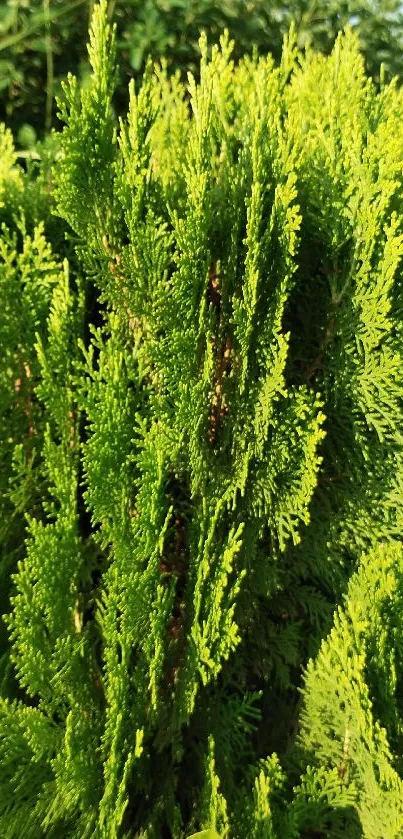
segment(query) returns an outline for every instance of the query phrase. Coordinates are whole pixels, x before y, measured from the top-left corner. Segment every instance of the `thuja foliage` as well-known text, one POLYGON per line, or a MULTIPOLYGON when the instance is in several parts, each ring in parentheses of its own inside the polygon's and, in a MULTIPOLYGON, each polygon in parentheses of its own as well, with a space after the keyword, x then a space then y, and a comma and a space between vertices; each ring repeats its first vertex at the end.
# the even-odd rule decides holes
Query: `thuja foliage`
MULTIPOLYGON (((114 38, 103 3, 94 10, 90 42, 91 82, 82 92, 70 76, 58 107, 65 125, 51 179, 58 216, 67 224, 77 253, 70 269, 59 242, 55 256, 32 215, 32 231, 14 211, 4 223, 1 256, 3 308, 1 365, 4 496, 1 567, 9 589, 0 704, 0 829, 4 837, 90 837, 284 839, 303 837, 400 837, 403 830, 402 695, 403 525, 402 394, 402 94, 393 83, 378 92, 365 74, 355 37, 347 30, 330 57, 298 53, 291 34, 278 67, 271 58, 231 62, 231 44, 224 37, 209 61, 203 39, 200 84, 149 66, 138 91, 131 85, 128 117, 116 124, 112 104, 115 80, 114 38)), ((13 164, 11 138, 4 132, 4 184, 1 201, 10 201, 23 180, 13 164)))
MULTIPOLYGON (((340 30, 349 23, 357 32, 368 72, 378 81, 381 72, 402 77, 403 12, 400 0, 269 0, 129 0, 108 0, 108 14, 116 19, 121 96, 115 97, 115 106, 122 114, 126 106, 125 91, 128 79, 134 74, 137 79, 143 71, 148 54, 156 60, 164 58, 171 70, 192 70, 197 76, 200 56, 198 42, 201 31, 206 31, 209 43, 216 42, 224 29, 228 29, 235 42, 233 55, 240 56, 255 49, 261 54, 272 53, 277 59, 281 54, 282 38, 294 21, 298 44, 302 49, 306 44, 328 54, 340 30)), ((6 119, 15 132, 19 144, 30 153, 36 145, 36 135, 43 136, 55 122, 56 110, 52 94, 60 92, 61 83, 68 71, 76 72, 85 86, 89 67, 86 58, 87 23, 92 14, 93 0, 2 0, 0 7, 0 119, 6 119)))

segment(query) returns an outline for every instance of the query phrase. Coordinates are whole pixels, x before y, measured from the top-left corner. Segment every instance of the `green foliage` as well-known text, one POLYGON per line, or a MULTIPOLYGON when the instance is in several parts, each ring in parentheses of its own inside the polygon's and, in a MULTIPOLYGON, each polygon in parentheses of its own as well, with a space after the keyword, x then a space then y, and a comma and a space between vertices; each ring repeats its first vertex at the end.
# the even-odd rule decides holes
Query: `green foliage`
POLYGON ((208 830, 197 832, 199 833, 193 834, 191 834, 193 835, 187 838, 189 839, 221 839, 218 835, 214 830, 208 829, 208 830))
POLYGON ((7 195, 7 201, 13 205, 15 202, 15 196, 21 191, 22 185, 22 176, 15 165, 16 159, 12 135, 10 131, 2 123, 0 126, 0 159, 1 163, 0 176, 0 210, 5 206, 5 198, 7 195))
MULTIPOLYGON (((372 839, 379 836, 399 837, 403 828, 403 812, 401 685, 402 674, 401 613, 403 573, 403 555, 401 543, 386 548, 382 545, 364 557, 357 572, 351 579, 343 608, 337 610, 332 631, 322 645, 315 662, 309 662, 305 677, 304 697, 299 740, 302 752, 301 763, 311 763, 311 784, 314 779, 322 797, 326 788, 333 789, 332 807, 344 806, 338 798, 348 795, 361 823, 362 834, 346 821, 344 835, 363 835, 372 839)), ((300 811, 301 786, 291 811, 300 811)))
MULTIPOLYGON (((27 223, 23 215, 10 227, 2 223, 0 243, 0 304, 2 312, 0 331, 1 364, 0 369, 0 519, 0 553, 1 607, 3 614, 9 610, 8 597, 10 585, 10 572, 14 570, 16 562, 23 552, 25 523, 24 512, 37 509, 41 495, 45 489, 39 467, 42 457, 44 421, 43 411, 35 396, 35 389, 41 377, 40 367, 35 348, 36 336, 46 332, 51 296, 62 270, 44 236, 43 223, 33 227, 32 233, 27 233, 27 223)), ((4 173, 5 209, 7 217, 24 197, 24 178, 14 168, 4 173)), ((0 628, 0 679, 7 678, 9 654, 2 622, 0 628)))
MULTIPOLYGON (((148 56, 158 60, 164 57, 170 70, 191 71, 197 75, 200 61, 199 39, 201 31, 207 32, 209 44, 216 43, 226 28, 235 42, 235 58, 257 50, 259 54, 272 53, 276 59, 280 59, 282 39, 294 22, 299 48, 310 46, 327 54, 331 51, 338 33, 349 23, 357 30, 369 73, 378 80, 385 71, 387 76, 402 75, 403 14, 399 0, 342 0, 290 0, 285 3, 277 2, 234 0, 133 0, 108 0, 108 18, 114 15, 117 25, 120 74, 120 89, 114 102, 121 114, 126 106, 126 99, 122 93, 130 76, 141 78, 148 56)), ((75 73, 83 85, 87 84, 89 71, 85 48, 87 25, 92 13, 93 0, 4 0, 0 10, 0 97, 2 101, 2 117, 11 125, 23 150, 35 146, 35 139, 55 123, 56 114, 52 104, 53 95, 60 95, 61 83, 69 72, 75 73)))
POLYGON ((25 513, 24 530, 0 533, 9 595, 0 713, 0 833, 18 839, 23 819, 31 836, 115 839, 200 836, 269 839, 326 836, 398 836, 402 829, 401 589, 403 500, 402 397, 402 95, 394 82, 378 91, 366 75, 356 36, 348 29, 329 57, 298 51, 292 31, 284 43, 281 62, 256 56, 234 63, 227 34, 208 56, 207 38, 201 38, 200 82, 189 73, 187 86, 163 66, 148 65, 140 89, 130 83, 128 117, 115 123, 115 39, 105 0, 94 9, 89 51, 91 75, 84 90, 69 76, 59 106, 64 129, 34 173, 24 176, 16 166, 10 134, 3 132, 2 199, 10 224, 2 228, 3 310, 0 380, 3 389, 2 450, 6 480, 4 522, 25 513), (47 216, 38 228, 32 187, 50 178, 55 209, 70 231, 69 262, 58 231, 55 258, 45 236, 55 232, 47 216))

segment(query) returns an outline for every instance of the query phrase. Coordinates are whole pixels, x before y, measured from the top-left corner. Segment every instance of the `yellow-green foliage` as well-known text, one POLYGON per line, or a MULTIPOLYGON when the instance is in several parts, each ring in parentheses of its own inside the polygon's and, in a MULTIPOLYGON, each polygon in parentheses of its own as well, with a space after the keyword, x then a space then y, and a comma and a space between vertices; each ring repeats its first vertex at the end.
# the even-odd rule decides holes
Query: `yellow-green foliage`
POLYGON ((0 209, 9 203, 14 204, 16 194, 22 190, 22 176, 20 171, 16 164, 16 157, 12 135, 5 125, 0 123, 0 209))
POLYGON ((350 836, 361 835, 373 839, 381 836, 400 837, 403 831, 402 714, 401 710, 403 557, 402 545, 398 543, 388 546, 380 545, 362 559, 359 569, 351 578, 344 604, 337 610, 332 631, 322 645, 317 658, 309 663, 306 671, 300 735, 301 761, 312 762, 315 776, 319 778, 318 767, 325 770, 320 781, 320 787, 332 782, 350 793, 350 807, 356 808, 362 832, 352 831, 350 836))
MULTIPOLYGON (((104 1, 95 8, 89 49, 93 76, 83 91, 70 76, 59 108, 65 123, 52 175, 56 208, 75 240, 73 263, 54 261, 41 229, 17 240, 4 230, 5 321, 1 379, 10 408, 4 418, 8 460, 14 460, 13 487, 6 502, 28 512, 27 530, 18 543, 20 561, 13 576, 0 715, 0 832, 9 838, 28 837, 183 839, 191 833, 238 839, 307 839, 308 835, 380 838, 399 836, 401 829, 401 750, 400 539, 403 519, 402 370, 403 143, 401 93, 393 84, 378 91, 366 77, 355 37, 346 31, 329 58, 298 54, 291 32, 278 67, 271 57, 233 63, 227 36, 209 57, 203 37, 200 84, 190 75, 186 83, 149 64, 139 90, 130 84, 128 116, 117 123, 114 116, 114 38, 104 1), (35 423, 22 440, 14 430, 16 359, 28 340, 35 423), (30 436, 38 457, 34 504, 28 503, 29 461, 30 436), (23 289, 24 337, 17 334, 11 288, 23 289), (309 659, 303 698, 300 710, 301 674, 309 659)), ((11 568, 7 545, 3 567, 11 568)))

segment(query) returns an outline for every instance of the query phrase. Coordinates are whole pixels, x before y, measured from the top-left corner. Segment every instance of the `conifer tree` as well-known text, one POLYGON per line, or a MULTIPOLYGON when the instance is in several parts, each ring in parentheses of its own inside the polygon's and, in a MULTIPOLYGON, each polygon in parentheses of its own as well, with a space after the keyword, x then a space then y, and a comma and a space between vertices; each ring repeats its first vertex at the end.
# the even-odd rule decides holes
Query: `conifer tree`
POLYGON ((54 261, 41 229, 5 246, 5 323, 2 380, 11 407, 4 416, 11 428, 4 457, 15 464, 14 506, 27 487, 27 417, 13 398, 20 349, 10 301, 16 284, 24 289, 24 316, 34 312, 24 335, 35 376, 32 386, 37 413, 38 495, 36 505, 25 505, 27 534, 21 539, 7 624, 10 646, 7 660, 19 691, 4 685, 1 699, 0 828, 5 836, 117 839, 204 836, 274 839, 316 835, 379 837, 383 816, 391 838, 401 831, 401 710, 399 705, 402 495, 402 290, 399 268, 403 253, 401 93, 393 83, 378 92, 365 75, 355 36, 347 30, 329 58, 298 54, 292 33, 285 41, 280 66, 270 57, 233 62, 227 36, 209 55, 203 39, 199 84, 190 74, 186 83, 149 64, 139 90, 131 83, 128 117, 116 124, 113 107, 115 72, 114 35, 103 2, 94 9, 89 51, 93 76, 84 90, 69 76, 59 110, 65 123, 53 175, 57 212, 74 236, 76 254, 71 266, 54 261), (39 252, 34 271, 23 268, 39 252), (308 661, 301 705, 301 673, 308 661))

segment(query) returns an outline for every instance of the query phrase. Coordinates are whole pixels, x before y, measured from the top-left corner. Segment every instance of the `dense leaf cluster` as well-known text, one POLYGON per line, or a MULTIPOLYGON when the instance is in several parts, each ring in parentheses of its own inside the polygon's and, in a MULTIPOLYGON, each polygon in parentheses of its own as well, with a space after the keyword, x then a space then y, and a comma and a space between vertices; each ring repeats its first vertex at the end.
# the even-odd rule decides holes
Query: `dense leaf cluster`
MULTIPOLYGON (((205 30, 210 44, 217 42, 225 28, 235 40, 234 57, 238 59, 245 53, 273 54, 276 60, 280 60, 282 39, 294 22, 299 49, 310 46, 327 54, 331 51, 339 31, 349 24, 357 31, 368 72, 378 81, 382 64, 388 78, 402 75, 403 15, 400 0, 290 0, 286 2, 258 0, 108 0, 108 16, 116 19, 120 82, 114 105, 121 114, 126 107, 125 91, 129 77, 141 78, 148 55, 157 60, 164 56, 170 71, 192 71, 197 77, 200 58, 199 42, 200 32, 205 30)), ((56 119, 53 97, 60 94, 61 82, 69 71, 75 73, 83 85, 87 82, 89 70, 85 47, 88 21, 91 17, 94 0, 31 0, 22 2, 4 0, 0 8, 0 119, 5 119, 13 129, 22 148, 29 150, 56 119)))
POLYGON ((1 130, 0 213, 3 220, 0 257, 2 323, 0 333, 1 545, 2 604, 0 730, 0 833, 8 838, 186 839, 190 834, 231 839, 294 839, 320 836, 398 839, 403 830, 402 696, 403 518, 402 378, 403 322, 402 94, 394 82, 378 90, 366 75, 356 36, 348 30, 328 57, 298 51, 293 33, 285 40, 279 65, 270 57, 233 61, 228 36, 208 55, 206 39, 201 40, 200 82, 148 66, 138 93, 131 83, 128 117, 116 122, 112 101, 116 81, 115 38, 104 1, 94 11, 89 50, 92 75, 84 90, 69 76, 59 108, 64 127, 53 165, 24 175, 16 166, 11 134, 1 130), (44 197, 48 189, 70 235, 65 246, 44 197))

